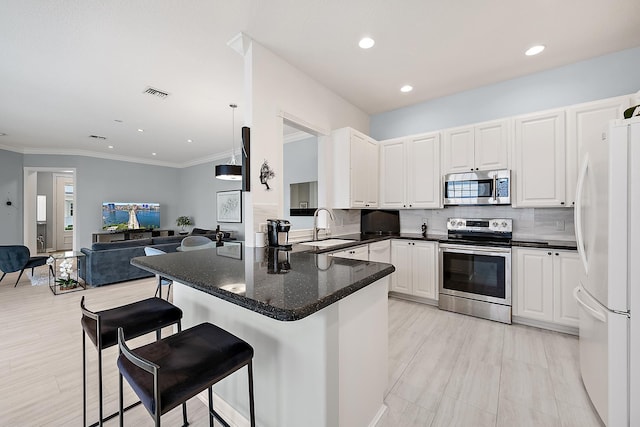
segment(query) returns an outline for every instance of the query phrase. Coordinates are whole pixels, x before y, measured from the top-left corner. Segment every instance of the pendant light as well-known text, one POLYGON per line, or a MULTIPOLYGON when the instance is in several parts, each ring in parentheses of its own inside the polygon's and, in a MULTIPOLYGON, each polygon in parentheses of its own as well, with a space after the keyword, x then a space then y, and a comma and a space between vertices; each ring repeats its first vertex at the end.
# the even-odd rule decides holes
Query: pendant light
POLYGON ((235 147, 235 123, 234 116, 235 110, 238 106, 235 104, 228 105, 232 108, 232 152, 230 161, 226 164, 222 165, 217 165, 215 168, 216 178, 224 180, 242 180, 242 166, 236 164, 235 147))

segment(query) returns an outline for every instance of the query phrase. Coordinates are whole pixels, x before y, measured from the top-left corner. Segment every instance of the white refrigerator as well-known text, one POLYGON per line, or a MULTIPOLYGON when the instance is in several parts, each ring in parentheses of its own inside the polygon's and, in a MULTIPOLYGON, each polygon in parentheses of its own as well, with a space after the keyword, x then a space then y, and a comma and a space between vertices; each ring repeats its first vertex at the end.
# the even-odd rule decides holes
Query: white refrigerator
POLYGON ((587 143, 583 150, 576 195, 575 220, 577 246, 582 265, 579 286, 573 291, 579 307, 579 328, 580 366, 583 382, 593 404, 607 427, 640 426, 640 155, 640 117, 627 120, 612 121, 602 141, 587 143))

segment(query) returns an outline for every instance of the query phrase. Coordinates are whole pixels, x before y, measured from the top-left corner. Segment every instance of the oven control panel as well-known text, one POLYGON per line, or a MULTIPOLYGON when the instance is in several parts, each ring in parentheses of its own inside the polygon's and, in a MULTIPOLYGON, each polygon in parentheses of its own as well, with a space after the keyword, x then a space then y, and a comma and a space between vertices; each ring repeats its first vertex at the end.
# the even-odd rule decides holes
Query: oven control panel
POLYGON ((472 219, 466 218, 449 218, 447 222, 447 229, 451 231, 461 231, 485 233, 511 233, 512 231, 513 220, 510 218, 478 219, 476 218, 472 219))

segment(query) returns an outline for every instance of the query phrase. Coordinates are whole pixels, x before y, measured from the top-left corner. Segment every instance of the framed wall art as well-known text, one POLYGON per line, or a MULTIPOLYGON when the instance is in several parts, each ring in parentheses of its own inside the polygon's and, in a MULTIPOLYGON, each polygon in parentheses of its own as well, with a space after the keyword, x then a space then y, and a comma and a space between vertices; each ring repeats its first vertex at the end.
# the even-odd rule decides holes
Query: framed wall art
POLYGON ((233 190, 231 191, 223 191, 217 192, 217 222, 238 223, 242 222, 242 194, 241 190, 233 190))

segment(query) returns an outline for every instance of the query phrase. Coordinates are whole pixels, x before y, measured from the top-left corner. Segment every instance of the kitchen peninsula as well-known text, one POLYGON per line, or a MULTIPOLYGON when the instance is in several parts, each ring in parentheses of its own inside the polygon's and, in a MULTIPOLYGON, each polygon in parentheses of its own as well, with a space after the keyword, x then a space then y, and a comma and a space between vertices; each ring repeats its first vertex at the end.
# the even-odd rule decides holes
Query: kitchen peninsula
MULTIPOLYGON (((217 248, 132 259, 133 265, 174 280, 173 302, 184 311, 183 328, 207 321, 216 324, 250 343, 254 348, 254 387, 257 424, 261 426, 365 426, 374 424, 384 409, 383 399, 387 381, 387 305, 388 277, 395 269, 389 264, 338 258, 307 252, 287 252, 266 248, 246 248, 239 242, 228 242, 217 248)), ((240 372, 216 384, 213 391, 236 412, 248 419, 248 390, 246 373, 240 372)), ((226 404, 217 406, 224 413, 226 404)))

